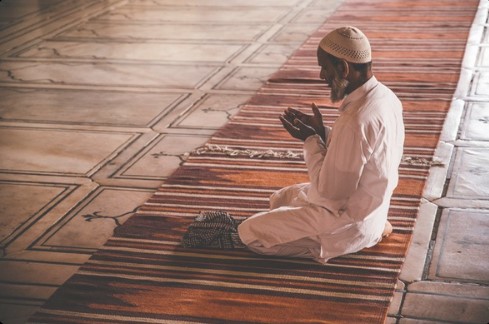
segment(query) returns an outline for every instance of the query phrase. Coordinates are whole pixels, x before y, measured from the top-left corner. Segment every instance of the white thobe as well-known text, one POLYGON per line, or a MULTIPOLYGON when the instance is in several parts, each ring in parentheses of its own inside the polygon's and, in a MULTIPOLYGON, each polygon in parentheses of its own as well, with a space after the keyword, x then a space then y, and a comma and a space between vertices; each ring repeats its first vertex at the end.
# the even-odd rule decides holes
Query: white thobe
POLYGON ((404 127, 402 115, 402 104, 392 91, 372 77, 363 85, 347 96, 340 107, 340 114, 328 136, 327 146, 318 135, 308 137, 304 144, 304 155, 310 182, 286 187, 273 194, 270 199, 270 210, 254 215, 242 223, 238 229, 240 238, 251 250, 262 254, 286 256, 309 257, 323 263, 331 258, 358 251, 364 248, 373 246, 380 241, 387 217, 391 196, 398 182, 398 168, 402 157, 404 140, 404 127))

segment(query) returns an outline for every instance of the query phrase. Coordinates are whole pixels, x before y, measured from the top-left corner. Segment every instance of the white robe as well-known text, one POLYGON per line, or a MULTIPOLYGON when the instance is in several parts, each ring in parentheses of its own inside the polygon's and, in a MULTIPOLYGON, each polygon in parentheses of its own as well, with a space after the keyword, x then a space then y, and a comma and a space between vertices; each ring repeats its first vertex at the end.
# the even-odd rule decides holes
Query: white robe
POLYGON ((340 107, 340 115, 335 122, 327 140, 327 146, 318 135, 311 136, 304 142, 304 154, 310 182, 290 186, 275 192, 270 199, 270 210, 254 215, 242 223, 238 228, 240 238, 251 250, 262 254, 313 258, 322 263, 333 257, 356 252, 364 248, 373 246, 380 241, 387 217, 391 196, 398 182, 398 168, 402 157, 404 140, 404 127, 402 115, 402 104, 392 91, 372 77, 363 85, 347 96, 340 107))

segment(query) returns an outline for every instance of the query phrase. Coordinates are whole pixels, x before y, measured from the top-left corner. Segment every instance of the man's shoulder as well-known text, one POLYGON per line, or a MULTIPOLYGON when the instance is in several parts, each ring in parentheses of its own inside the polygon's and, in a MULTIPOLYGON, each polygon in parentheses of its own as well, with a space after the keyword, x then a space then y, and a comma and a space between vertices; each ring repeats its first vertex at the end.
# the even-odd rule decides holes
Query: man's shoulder
POLYGON ((400 100, 394 91, 389 87, 381 82, 378 82, 378 85, 374 90, 372 94, 373 99, 379 99, 388 97, 390 99, 401 104, 400 100))

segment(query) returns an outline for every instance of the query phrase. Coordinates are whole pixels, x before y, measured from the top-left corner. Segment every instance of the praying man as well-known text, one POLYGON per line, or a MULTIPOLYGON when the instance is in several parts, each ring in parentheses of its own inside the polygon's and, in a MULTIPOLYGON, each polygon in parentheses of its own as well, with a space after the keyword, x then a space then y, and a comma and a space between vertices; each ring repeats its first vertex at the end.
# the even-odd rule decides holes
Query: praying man
POLYGON ((289 107, 280 117, 283 126, 291 136, 304 142, 304 156, 310 182, 286 187, 274 193, 270 198, 270 210, 254 215, 237 226, 239 238, 251 250, 260 254, 293 257, 311 258, 323 263, 334 257, 356 252, 375 245, 384 237, 392 233, 392 225, 386 220, 391 197, 398 182, 398 168, 402 157, 404 140, 404 128, 401 102, 391 90, 377 80, 373 74, 370 43, 362 31, 354 27, 342 27, 332 31, 321 40, 317 50, 317 58, 320 69, 320 77, 331 89, 331 101, 336 102, 343 100, 339 108, 340 114, 332 128, 324 126, 321 112, 313 102, 311 116, 289 107))

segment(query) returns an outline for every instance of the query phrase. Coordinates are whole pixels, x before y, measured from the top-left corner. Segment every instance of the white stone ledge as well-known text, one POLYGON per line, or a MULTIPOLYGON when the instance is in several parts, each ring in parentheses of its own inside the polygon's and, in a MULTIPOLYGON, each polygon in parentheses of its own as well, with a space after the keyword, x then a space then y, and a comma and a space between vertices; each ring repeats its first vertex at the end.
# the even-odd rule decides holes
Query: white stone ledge
POLYGON ((438 208, 435 204, 425 200, 422 200, 409 249, 401 271, 399 279, 402 281, 409 283, 422 280, 427 256, 429 251, 432 234, 438 208))

